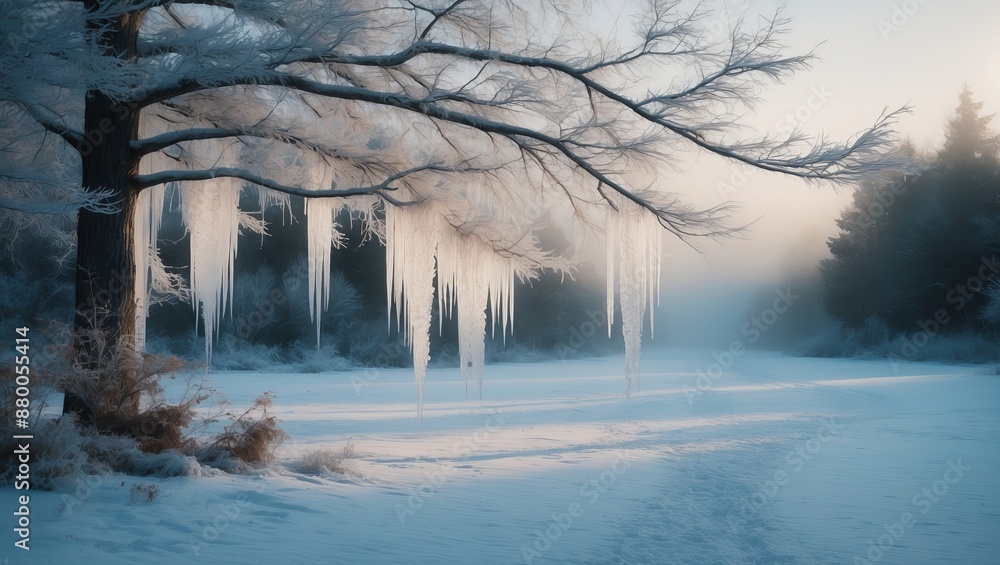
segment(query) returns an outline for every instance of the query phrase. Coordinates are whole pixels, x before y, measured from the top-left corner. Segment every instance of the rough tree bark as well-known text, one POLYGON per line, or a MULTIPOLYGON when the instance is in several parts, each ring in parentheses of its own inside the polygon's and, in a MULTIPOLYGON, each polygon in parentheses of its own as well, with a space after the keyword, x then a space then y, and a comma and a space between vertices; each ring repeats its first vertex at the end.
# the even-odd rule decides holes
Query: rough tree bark
MULTIPOLYGON (((79 214, 78 227, 74 332, 76 337, 74 347, 80 363, 89 370, 97 370, 102 360, 95 339, 97 332, 117 350, 133 341, 136 299, 133 281, 135 254, 132 233, 138 195, 135 178, 138 173, 139 157, 129 144, 138 136, 139 112, 126 103, 113 100, 103 92, 92 90, 87 93, 84 122, 84 140, 78 148, 82 158, 82 188, 87 193, 104 192, 106 200, 117 206, 115 213, 100 213, 82 209, 79 214)), ((113 20, 91 19, 88 31, 93 34, 107 56, 120 58, 126 64, 137 56, 137 42, 143 11, 125 13, 113 20)), ((93 420, 93 411, 76 395, 69 391, 65 395, 63 413, 74 412, 84 421, 93 420)), ((98 9, 106 0, 87 0, 86 7, 91 11, 98 9)), ((102 378, 123 378, 107 375, 102 378)))

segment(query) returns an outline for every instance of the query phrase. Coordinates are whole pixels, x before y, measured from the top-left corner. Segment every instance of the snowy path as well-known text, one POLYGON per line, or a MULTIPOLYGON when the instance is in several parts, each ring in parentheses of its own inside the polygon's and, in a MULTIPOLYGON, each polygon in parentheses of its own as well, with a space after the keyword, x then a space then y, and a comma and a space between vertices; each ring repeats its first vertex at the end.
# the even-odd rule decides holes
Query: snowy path
MULTIPOLYGON (((354 479, 276 472, 263 477, 173 478, 103 477, 75 493, 33 493, 32 558, 6 551, 11 563, 65 563, 91 559, 106 563, 430 563, 453 564, 572 563, 602 564, 679 563, 1000 563, 1000 376, 975 375, 972 367, 908 364, 898 377, 886 361, 813 360, 750 352, 712 382, 697 376, 713 364, 712 351, 648 351, 643 360, 643 390, 629 398, 622 396, 621 358, 487 367, 486 403, 465 400, 457 369, 429 371, 423 422, 414 418, 412 377, 405 370, 314 375, 212 374, 212 378, 235 403, 247 403, 262 390, 276 391, 275 409, 294 440, 281 448, 285 462, 311 449, 340 447, 348 437, 361 456, 354 479), (156 483, 164 495, 151 503, 133 499, 132 484, 156 483), (961 463, 962 475, 949 474, 948 462, 961 463), (908 511, 914 521, 896 525, 908 511)), ((15 490, 0 490, 0 504, 13 508, 15 490)))

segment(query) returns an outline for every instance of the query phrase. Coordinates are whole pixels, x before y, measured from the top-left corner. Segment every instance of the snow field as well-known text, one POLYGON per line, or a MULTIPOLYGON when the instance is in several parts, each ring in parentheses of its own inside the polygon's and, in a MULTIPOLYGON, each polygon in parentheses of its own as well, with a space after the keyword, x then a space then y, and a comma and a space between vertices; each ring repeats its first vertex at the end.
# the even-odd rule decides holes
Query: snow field
MULTIPOLYGON (((968 367, 912 363, 897 376, 888 362, 802 359, 749 351, 709 390, 689 402, 683 391, 712 360, 711 351, 651 350, 644 355, 641 391, 625 397, 621 377, 622 357, 487 367, 483 402, 466 400, 460 370, 428 370, 422 421, 417 419, 411 370, 384 370, 358 388, 348 372, 313 375, 220 373, 208 376, 236 405, 248 404, 265 389, 277 393, 274 410, 293 439, 279 449, 282 465, 257 476, 220 475, 196 478, 84 477, 68 492, 33 492, 32 559, 10 553, 10 563, 63 563, 94 558, 106 563, 380 563, 992 563, 1000 553, 1000 465, 999 379, 968 367), (314 449, 340 449, 348 440, 358 456, 352 476, 294 473, 295 461, 314 449), (133 486, 153 483, 163 493, 151 502, 131 492, 133 486)), ((5 489, 0 501, 13 510, 13 490, 5 489)))

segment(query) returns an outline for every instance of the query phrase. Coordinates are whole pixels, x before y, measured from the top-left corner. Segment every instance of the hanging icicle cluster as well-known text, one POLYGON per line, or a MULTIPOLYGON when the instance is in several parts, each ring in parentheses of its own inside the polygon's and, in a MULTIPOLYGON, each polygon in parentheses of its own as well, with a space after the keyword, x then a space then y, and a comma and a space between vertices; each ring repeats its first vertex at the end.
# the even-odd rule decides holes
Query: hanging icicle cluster
POLYGON ((150 301, 150 289, 158 261, 158 235, 163 213, 163 202, 165 187, 161 185, 140 192, 137 203, 137 208, 134 220, 133 240, 134 244, 136 269, 135 286, 136 306, 135 341, 137 351, 144 351, 146 339, 146 323, 150 301))
MULTIPOLYGON (((136 301, 135 340, 136 351, 143 351, 146 343, 146 326, 151 300, 151 293, 154 288, 169 292, 175 278, 168 274, 159 258, 158 243, 158 236, 163 216, 166 185, 156 185, 140 192, 137 201, 135 215, 133 219, 133 240, 135 257, 136 273, 134 284, 136 301)), ((139 174, 149 174, 155 171, 170 168, 172 160, 163 152, 156 152, 146 156, 140 161, 139 174)), ((145 116, 140 122, 140 136, 145 138, 164 131, 165 127, 160 121, 145 116)))
POLYGON ((305 212, 307 219, 308 245, 308 293, 311 320, 315 323, 317 349, 320 347, 322 319, 323 312, 328 308, 330 297, 331 253, 334 248, 342 248, 345 243, 345 237, 335 222, 336 216, 345 209, 364 217, 373 218, 377 199, 372 196, 364 195, 333 199, 305 199, 305 212))
MULTIPOLYGON (((221 177, 197 183, 181 184, 180 191, 182 217, 189 234, 190 254, 190 275, 189 284, 191 304, 198 316, 200 312, 204 325, 206 362, 211 363, 213 342, 217 338, 222 317, 231 306, 233 292, 234 268, 241 223, 246 217, 239 209, 240 194, 244 180, 228 177, 221 177)), ((183 151, 180 156, 187 166, 197 169, 208 169, 215 166, 237 166, 240 162, 240 145, 211 139, 199 147, 199 151, 183 151)))
MULTIPOLYGON (((369 230, 385 240, 389 311, 396 309, 397 325, 412 350, 419 415, 423 409, 423 385, 430 354, 430 335, 435 289, 440 318, 458 315, 460 368, 467 395, 469 381, 475 379, 482 399, 487 319, 491 316, 494 336, 499 325, 502 337, 512 330, 514 278, 532 277, 541 264, 567 272, 569 263, 541 249, 533 234, 537 219, 524 213, 524 202, 481 186, 443 182, 439 175, 409 176, 404 190, 393 194, 406 205, 397 206, 374 195, 304 200, 308 238, 308 304, 319 348, 323 313, 329 307, 333 249, 342 245, 344 236, 335 221, 344 209, 366 218, 369 230), (375 214, 376 207, 385 205, 385 223, 375 214)), ((180 209, 190 239, 190 277, 185 290, 204 326, 206 361, 210 364, 222 317, 231 310, 238 239, 241 227, 265 234, 263 218, 253 218, 238 209, 244 180, 222 177, 179 186, 180 209)), ((176 146, 144 157, 142 167, 143 174, 172 169, 206 170, 215 167, 265 166, 280 171, 288 184, 316 190, 365 185, 369 171, 353 168, 318 152, 291 153, 269 152, 251 143, 237 144, 205 140, 176 146)), ((135 231, 137 249, 150 251, 139 258, 140 307, 136 324, 144 327, 150 287, 163 270, 156 255, 156 241, 166 189, 158 187, 143 191, 135 231)), ((147 138, 169 130, 170 109, 161 109, 144 119, 142 136, 147 138)), ((257 187, 261 211, 273 205, 290 211, 288 197, 257 187)), ((390 142, 381 142, 380 147, 391 148, 390 142)))
MULTIPOLYGON (((144 347, 146 321, 153 290, 188 296, 195 311, 204 322, 206 362, 211 362, 213 341, 218 334, 221 318, 231 305, 235 261, 240 225, 250 219, 239 210, 239 198, 243 180, 221 177, 202 182, 179 185, 182 218, 190 236, 190 275, 186 294, 176 289, 181 276, 168 273, 160 261, 157 250, 157 241, 168 187, 162 185, 149 188, 140 193, 134 223, 133 239, 135 246, 137 307, 136 312, 136 345, 140 350, 144 347)), ((140 173, 144 174, 181 167, 196 169, 233 165, 239 162, 238 146, 219 141, 208 141, 196 150, 179 147, 146 155, 140 163, 140 173)), ((140 136, 147 137, 170 130, 170 125, 160 114, 144 112, 140 125, 140 136)))
POLYGON ((204 323, 206 362, 211 362, 213 342, 217 335, 221 318, 231 303, 233 287, 234 265, 237 249, 240 222, 239 199, 241 183, 238 179, 220 178, 208 182, 182 186, 180 190, 183 218, 190 237, 190 286, 191 302, 197 315, 200 311, 204 323))
POLYGON ((653 310, 658 300, 661 262, 662 229, 656 217, 633 202, 622 197, 614 198, 617 209, 609 208, 607 215, 607 314, 609 337, 614 319, 615 265, 617 258, 618 268, 617 276, 626 358, 626 393, 630 394, 633 389, 639 390, 640 384, 639 362, 641 345, 643 317, 648 303, 650 315, 650 334, 654 329, 654 317, 653 310))
MULTIPOLYGON (((310 315, 315 324, 317 350, 320 346, 322 313, 329 305, 331 258, 331 252, 334 246, 338 247, 342 246, 343 235, 336 227, 334 220, 336 215, 346 204, 341 200, 335 199, 305 199, 305 214, 307 219, 308 245, 308 291, 310 315)), ((314 173, 313 183, 317 189, 328 189, 333 183, 333 172, 330 167, 321 165, 311 169, 314 173)))
MULTIPOLYGON (((342 211, 346 210, 371 219, 379 199, 372 195, 356 195, 342 198, 305 198, 305 209, 307 229, 308 297, 310 317, 315 325, 317 350, 321 344, 323 312, 328 308, 330 300, 331 253, 334 248, 342 248, 345 244, 345 236, 336 223, 336 218, 342 211)), ((333 162, 316 153, 308 153, 301 156, 301 178, 297 179, 300 184, 315 190, 329 190, 341 183, 357 184, 362 181, 352 175, 350 170, 338 169, 333 162)), ((262 208, 269 203, 261 199, 262 208)))
POLYGON ((468 395, 468 383, 471 378, 477 380, 480 400, 483 393, 483 376, 485 361, 485 349, 486 313, 489 305, 492 316, 493 336, 499 324, 502 336, 513 329, 513 289, 517 266, 511 259, 500 255, 476 235, 464 235, 452 229, 446 229, 441 235, 437 248, 439 313, 441 320, 452 315, 453 307, 457 305, 458 317, 459 351, 462 378, 468 395))
POLYGON ((429 355, 431 316, 435 292, 434 281, 436 270, 439 320, 452 316, 457 306, 461 373, 467 390, 469 378, 476 380, 482 397, 487 307, 491 309, 494 329, 499 325, 503 335, 513 327, 513 281, 519 269, 515 260, 500 255, 476 235, 460 233, 430 206, 390 207, 386 208, 385 239, 386 244, 387 296, 390 312, 395 304, 397 326, 403 330, 412 351, 418 404, 418 416, 422 411, 422 391, 429 355))
POLYGON ((430 355, 430 345, 429 340, 434 293, 435 253, 440 228, 438 224, 440 217, 424 207, 414 206, 399 208, 389 206, 386 210, 385 230, 386 246, 386 284, 390 315, 392 305, 396 304, 397 324, 404 332, 406 340, 412 350, 417 400, 418 417, 422 415, 424 378, 430 355))
POLYGON ((305 212, 307 219, 308 243, 308 293, 311 320, 315 321, 317 350, 320 346, 322 312, 328 308, 329 302, 331 261, 331 252, 334 246, 340 247, 343 235, 336 227, 334 218, 344 204, 333 199, 306 199, 305 212))

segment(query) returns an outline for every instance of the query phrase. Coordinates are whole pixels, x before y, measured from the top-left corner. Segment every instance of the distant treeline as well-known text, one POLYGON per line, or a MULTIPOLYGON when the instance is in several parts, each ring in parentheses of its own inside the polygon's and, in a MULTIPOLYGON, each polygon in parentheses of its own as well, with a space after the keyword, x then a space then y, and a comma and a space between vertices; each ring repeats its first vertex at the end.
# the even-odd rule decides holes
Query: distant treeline
MULTIPOLYGON (((1000 164, 1000 137, 988 128, 992 116, 980 116, 982 102, 976 102, 967 86, 960 94, 956 114, 948 123, 943 149, 925 161, 926 166, 920 174, 891 176, 881 183, 866 184, 855 191, 852 205, 842 213, 838 222, 841 232, 828 241, 832 257, 821 262, 826 310, 840 326, 842 340, 858 342, 853 345, 878 349, 903 359, 926 358, 919 352, 936 338, 961 334, 987 344, 997 337, 1000 330, 1000 164)), ((911 144, 902 148, 918 158, 911 144)))

